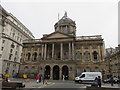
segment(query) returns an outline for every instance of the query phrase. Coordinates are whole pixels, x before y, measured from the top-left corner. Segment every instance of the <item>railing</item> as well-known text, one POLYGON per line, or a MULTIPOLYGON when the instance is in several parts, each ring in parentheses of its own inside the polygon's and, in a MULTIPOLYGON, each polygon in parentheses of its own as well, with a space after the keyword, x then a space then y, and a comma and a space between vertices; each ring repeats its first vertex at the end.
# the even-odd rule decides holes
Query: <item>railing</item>
POLYGON ((24 40, 23 43, 32 42, 42 42, 42 40, 40 39, 30 39, 28 40, 24 40))
POLYGON ((91 36, 79 36, 75 38, 78 40, 82 40, 95 39, 102 39, 101 35, 95 35, 91 36))

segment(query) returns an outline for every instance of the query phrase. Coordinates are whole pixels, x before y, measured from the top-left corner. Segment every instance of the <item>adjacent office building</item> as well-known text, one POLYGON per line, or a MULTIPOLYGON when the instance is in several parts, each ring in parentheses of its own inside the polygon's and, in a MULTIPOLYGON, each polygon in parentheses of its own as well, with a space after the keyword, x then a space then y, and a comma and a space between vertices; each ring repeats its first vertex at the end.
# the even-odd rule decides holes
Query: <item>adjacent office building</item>
POLYGON ((11 75, 9 76, 13 76, 17 74, 18 73, 21 57, 22 50, 23 46, 23 40, 29 39, 33 39, 34 37, 30 31, 31 30, 29 30, 14 16, 10 13, 8 13, 1 5, 0 7, 0 67, 1 65, 0 69, 0 73, 4 74, 7 73, 11 75))

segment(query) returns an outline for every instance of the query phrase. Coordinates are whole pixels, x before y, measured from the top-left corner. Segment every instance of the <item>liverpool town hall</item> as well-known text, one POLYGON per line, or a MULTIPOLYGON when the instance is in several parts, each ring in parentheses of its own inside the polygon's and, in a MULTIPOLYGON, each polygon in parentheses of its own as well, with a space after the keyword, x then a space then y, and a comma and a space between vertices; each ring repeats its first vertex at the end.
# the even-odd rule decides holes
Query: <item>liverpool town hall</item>
POLYGON ((102 63, 104 60, 104 42, 101 36, 102 35, 86 36, 76 36, 76 25, 75 21, 74 21, 67 16, 67 12, 65 12, 64 16, 59 20, 58 21, 54 26, 55 31, 49 34, 44 34, 42 38, 38 39, 25 40, 23 44, 23 50, 20 68, 19 73, 20 76, 24 75, 22 74, 26 74, 31 78, 35 78, 33 77, 37 74, 44 74, 47 79, 57 80, 61 80, 63 78, 63 74, 66 80, 73 80, 75 76, 79 75, 83 72, 92 71, 98 72, 96 71, 102 71, 104 68, 102 63))

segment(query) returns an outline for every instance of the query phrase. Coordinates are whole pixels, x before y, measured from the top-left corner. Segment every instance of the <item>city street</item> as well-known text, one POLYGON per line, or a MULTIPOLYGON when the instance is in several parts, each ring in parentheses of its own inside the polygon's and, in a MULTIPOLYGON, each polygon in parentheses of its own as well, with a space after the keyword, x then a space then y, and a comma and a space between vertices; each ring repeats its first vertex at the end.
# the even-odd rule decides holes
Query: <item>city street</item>
MULTIPOLYGON (((47 84, 45 80, 45 82, 43 85, 43 82, 39 83, 38 82, 37 84, 35 79, 26 79, 28 80, 20 79, 14 79, 12 78, 9 80, 14 81, 20 81, 24 83, 25 84, 25 88, 39 88, 37 89, 42 88, 81 88, 85 89, 87 85, 88 86, 92 86, 89 84, 83 84, 75 83, 74 81, 70 81, 56 80, 47 80, 47 84)), ((120 86, 118 84, 114 84, 114 86, 112 86, 109 84, 104 84, 103 82, 102 87, 119 88, 118 87, 120 88, 120 86)))

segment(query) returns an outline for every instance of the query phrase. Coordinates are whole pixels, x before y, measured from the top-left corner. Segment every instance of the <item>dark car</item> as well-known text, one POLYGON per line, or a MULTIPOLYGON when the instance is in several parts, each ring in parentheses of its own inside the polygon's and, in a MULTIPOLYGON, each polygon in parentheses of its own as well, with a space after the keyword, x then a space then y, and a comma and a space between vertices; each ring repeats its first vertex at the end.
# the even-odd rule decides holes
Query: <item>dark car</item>
MULTIPOLYGON (((113 77, 114 83, 120 83, 120 80, 118 78, 114 77, 114 79, 113 77)), ((109 79, 103 80, 104 83, 112 83, 110 81, 110 77, 109 79)))

